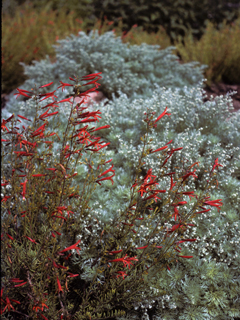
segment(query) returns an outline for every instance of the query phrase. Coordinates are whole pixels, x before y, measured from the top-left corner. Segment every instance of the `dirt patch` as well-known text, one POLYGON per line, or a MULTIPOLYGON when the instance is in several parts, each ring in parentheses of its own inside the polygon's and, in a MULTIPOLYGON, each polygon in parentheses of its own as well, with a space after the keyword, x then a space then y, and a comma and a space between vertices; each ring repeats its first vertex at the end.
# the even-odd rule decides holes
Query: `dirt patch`
POLYGON ((232 112, 235 112, 240 110, 240 85, 230 85, 223 83, 216 83, 218 84, 213 83, 210 87, 208 86, 207 85, 204 89, 206 92, 207 97, 204 100, 204 102, 210 99, 211 96, 217 97, 216 96, 224 95, 230 92, 237 91, 232 97, 233 101, 233 105, 234 109, 232 112))

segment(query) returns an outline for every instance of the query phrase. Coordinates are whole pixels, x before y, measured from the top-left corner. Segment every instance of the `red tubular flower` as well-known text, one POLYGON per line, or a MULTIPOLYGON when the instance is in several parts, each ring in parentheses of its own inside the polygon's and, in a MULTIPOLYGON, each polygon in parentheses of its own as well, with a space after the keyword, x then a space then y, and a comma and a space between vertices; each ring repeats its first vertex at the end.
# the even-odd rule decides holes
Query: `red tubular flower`
POLYGON ((2 200, 1 201, 1 202, 5 202, 10 198, 12 197, 10 196, 4 196, 2 200))
POLYGON ((27 284, 27 280, 26 282, 21 283, 17 285, 14 285, 14 287, 19 287, 24 285, 27 284))
POLYGON ((32 137, 33 136, 39 132, 46 129, 45 128, 45 127, 47 123, 45 123, 37 129, 32 133, 32 137))
POLYGON ((61 286, 61 284, 58 277, 57 278, 58 292, 60 293, 61 290, 63 293, 63 290, 61 286))
POLYGON ((182 182, 183 182, 191 175, 196 178, 198 177, 194 174, 196 170, 195 168, 193 172, 190 172, 183 176, 183 178, 182 182))
POLYGON ((191 197, 196 197, 196 194, 195 196, 194 191, 191 191, 187 192, 178 193, 176 194, 181 194, 188 195, 191 201, 191 197))
MULTIPOLYGON (((110 144, 110 142, 106 143, 104 145, 100 145, 100 147, 98 147, 97 151, 98 151, 103 148, 110 144)), ((89 148, 88 150, 90 150, 89 148)), ((101 141, 101 143, 102 143, 102 142, 101 141)))
MULTIPOLYGON (((151 184, 152 185, 156 185, 160 183, 156 183, 158 182, 152 180, 151 182, 147 183, 146 182, 146 181, 141 185, 139 190, 137 191, 141 193, 141 197, 144 195, 142 194, 148 192, 147 189, 150 189, 151 184)), ((155 194, 155 195, 159 192, 165 192, 165 190, 150 190, 150 192, 154 192, 155 194)), ((134 187, 138 184, 136 184, 131 187, 134 187)), ((152 196, 151 197, 152 199, 152 196)))
POLYGON ((48 111, 46 111, 38 117, 41 119, 43 119, 46 114, 47 114, 50 109, 49 107, 47 110, 48 111))
POLYGON ((180 201, 182 202, 178 202, 177 204, 173 204, 171 205, 175 207, 187 204, 187 201, 180 201))
POLYGON ((146 180, 150 179, 150 183, 152 181, 155 179, 152 180, 151 176, 152 177, 156 178, 156 176, 154 175, 152 175, 152 169, 149 169, 145 177, 144 176, 144 181, 148 181, 146 180))
POLYGON ((148 247, 148 245, 145 246, 136 248, 137 249, 144 249, 148 247))
POLYGON ((204 205, 208 205, 217 207, 218 213, 220 210, 220 208, 218 208, 224 204, 220 201, 223 199, 219 199, 217 200, 213 200, 204 202, 204 205))
POLYGON ((102 72, 98 72, 100 73, 95 73, 87 75, 82 77, 81 80, 84 80, 82 81, 87 80, 87 81, 90 80, 94 79, 97 75, 99 79, 102 78, 100 75, 102 72))
POLYGON ((42 301, 40 304, 41 306, 38 305, 39 303, 38 301, 37 305, 34 306, 33 307, 33 311, 34 309, 37 313, 39 308, 42 312, 44 308, 44 307, 48 309, 50 308, 44 303, 42 301))
POLYGON ((180 222, 179 224, 177 224, 173 226, 172 227, 171 229, 166 232, 170 233, 173 232, 181 226, 180 222))
POLYGON ((55 107, 60 107, 56 105, 53 104, 57 101, 52 101, 54 102, 50 103, 40 109, 44 109, 50 106, 55 107))
POLYGON ((50 83, 49 83, 45 85, 38 87, 41 88, 46 87, 52 85, 54 83, 52 82, 50 83))
POLYGON ((28 181, 27 179, 22 183, 19 184, 22 185, 23 185, 23 191, 22 192, 23 200, 26 200, 25 196, 26 192, 26 185, 28 181))
POLYGON ((96 88, 100 86, 100 84, 95 81, 98 81, 98 79, 95 80, 91 81, 82 85, 83 86, 85 86, 91 84, 95 84, 96 86, 96 88))
POLYGON ((138 258, 137 260, 135 255, 135 257, 131 257, 125 258, 127 257, 127 253, 125 256, 125 257, 112 260, 108 260, 108 262, 123 262, 125 268, 128 264, 129 270, 130 268, 131 263, 132 265, 131 260, 139 261, 138 260, 138 258))
POLYGON ((39 101, 42 101, 50 97, 52 97, 53 101, 55 99, 53 97, 57 98, 57 96, 53 94, 57 91, 55 89, 55 91, 43 94, 39 94, 39 97, 46 97, 39 101))
POLYGON ((165 112, 167 111, 167 106, 164 111, 154 122, 155 123, 161 119, 164 115, 166 115, 170 116, 172 114, 170 113, 165 112))
POLYGON ((25 236, 28 240, 36 244, 37 244, 36 240, 29 238, 31 237, 25 236))
POLYGON ((111 251, 107 253, 110 255, 116 254, 122 252, 122 249, 115 251, 111 251))
POLYGON ((193 239, 187 239, 181 240, 176 242, 176 244, 179 244, 185 242, 192 242, 197 240, 197 238, 193 239))
POLYGON ((211 174, 216 167, 218 169, 219 166, 224 167, 222 165, 218 163, 218 158, 216 158, 212 169, 210 173, 211 174))
POLYGON ((154 193, 153 195, 151 195, 144 199, 142 200, 144 201, 154 198, 155 202, 157 202, 157 199, 161 200, 161 198, 157 197, 158 192, 154 193))
POLYGON ((71 98, 72 97, 68 98, 67 98, 57 102, 55 102, 56 104, 65 102, 69 102, 71 105, 71 100, 70 102, 71 98))
POLYGON ((11 282, 16 282, 17 283, 22 282, 25 280, 21 280, 18 278, 12 278, 8 280, 11 282))
POLYGON ((171 155, 176 151, 178 151, 184 148, 182 147, 178 148, 177 148, 169 150, 167 153, 171 155))
POLYGON ((58 265, 53 259, 53 266, 58 269, 58 268, 67 269, 69 269, 67 267, 60 265, 58 265))
POLYGON ((69 275, 66 277, 76 277, 80 275, 78 274, 73 274, 69 272, 68 271, 69 275))
POLYGON ((123 279, 127 276, 129 276, 123 271, 116 271, 118 272, 115 272, 119 274, 115 277, 117 278, 122 277, 123 279))
POLYGON ((122 223, 122 224, 130 226, 133 226, 135 224, 131 224, 123 222, 122 223))
POLYGON ((97 177, 99 178, 109 172, 113 172, 113 175, 105 178, 97 179, 99 180, 95 181, 101 185, 99 182, 100 181, 107 180, 111 180, 112 182, 112 186, 114 182, 113 181, 111 178, 114 176, 115 176, 115 170, 112 169, 114 165, 112 165, 109 169, 105 171, 100 175, 97 177))
POLYGON ((192 256, 187 256, 183 255, 183 256, 178 255, 178 257, 187 258, 188 259, 194 257, 192 256))
POLYGON ((6 129, 9 133, 8 127, 7 129, 6 124, 7 123, 15 116, 13 115, 11 116, 7 119, 5 120, 4 118, 1 124, 1 128, 4 132, 6 129))
POLYGON ((170 178, 171 180, 171 185, 169 190, 173 190, 171 189, 176 185, 176 181, 174 184, 173 181, 172 174, 170 178))
POLYGON ((58 111, 55 112, 47 114, 43 117, 40 119, 46 118, 50 116, 51 116, 55 115, 59 113, 58 111))
POLYGON ((25 120, 30 121, 32 120, 27 119, 27 118, 20 115, 16 115, 19 117, 25 120))
POLYGON ((199 212, 194 213, 197 214, 198 214, 210 211, 212 209, 206 209, 199 212))
POLYGON ((173 213, 172 218, 174 215, 174 220, 176 221, 176 220, 179 215, 179 213, 176 207, 174 207, 174 214, 173 213))
POLYGON ((7 308, 9 312, 10 310, 11 312, 11 308, 14 312, 15 310, 10 301, 14 302, 18 304, 20 304, 20 302, 13 299, 8 299, 10 298, 6 297, 6 301, 4 301, 4 299, 2 297, 3 289, 1 289, 1 304, 4 303, 5 303, 5 306, 3 310, 1 308, 1 312, 0 314, 4 313, 7 308))
POLYGON ((76 244, 73 245, 68 247, 58 253, 62 253, 73 249, 77 250, 78 254, 80 249, 81 251, 81 249, 76 246, 82 241, 80 240, 78 240, 76 244))
POLYGON ((14 93, 14 95, 17 95, 16 99, 21 95, 25 96, 26 97, 31 98, 31 96, 27 95, 26 92, 28 93, 32 93, 30 92, 29 91, 17 88, 16 91, 17 89, 18 93, 14 93))
POLYGON ((93 132, 103 129, 108 128, 110 128, 110 125, 107 125, 100 127, 92 131, 93 132))
POLYGON ((197 165, 199 168, 199 162, 196 162, 190 166, 190 170, 194 165, 197 165))
POLYGON ((5 234, 7 235, 9 239, 14 240, 14 238, 7 233, 5 234))
POLYGON ((73 85, 66 83, 64 83, 61 81, 60 80, 61 86, 60 86, 56 89, 61 88, 62 88, 62 93, 63 91, 63 89, 67 86, 73 86, 73 85))
POLYGON ((32 156, 33 154, 34 153, 30 153, 22 151, 14 151, 14 153, 15 153, 19 156, 32 156))
POLYGON ((168 146, 164 146, 164 147, 159 148, 153 151, 151 150, 153 149, 150 149, 150 153, 154 153, 168 148, 168 146))
POLYGON ((9 132, 8 128, 6 126, 7 121, 3 119, 3 120, 1 124, 1 130, 5 131, 6 130, 9 132))

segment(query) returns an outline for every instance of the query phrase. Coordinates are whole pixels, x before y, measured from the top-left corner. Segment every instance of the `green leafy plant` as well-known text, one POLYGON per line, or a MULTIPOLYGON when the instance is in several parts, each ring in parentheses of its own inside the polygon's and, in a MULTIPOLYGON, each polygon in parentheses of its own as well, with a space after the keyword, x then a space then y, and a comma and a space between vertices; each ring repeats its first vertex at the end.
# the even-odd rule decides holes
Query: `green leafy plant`
POLYGON ((148 284, 155 274, 175 263, 175 259, 189 259, 194 257, 182 253, 179 243, 192 242, 198 240, 184 237, 187 229, 191 227, 193 218, 215 207, 220 211, 222 204, 221 199, 210 200, 210 189, 217 183, 215 171, 220 165, 217 157, 208 172, 208 178, 201 192, 189 191, 187 185, 190 178, 197 178, 195 166, 199 163, 187 165, 183 164, 177 172, 168 172, 167 165, 176 152, 180 152, 183 148, 170 148, 171 141, 156 149, 151 148, 148 136, 151 129, 157 128, 158 122, 166 115, 171 115, 166 109, 159 115, 146 109, 144 122, 147 126, 146 134, 142 137, 143 147, 136 170, 136 175, 130 190, 130 200, 125 209, 120 207, 120 213, 106 223, 102 223, 93 213, 88 203, 94 190, 106 180, 113 182, 115 171, 112 164, 107 170, 105 165, 112 161, 105 158, 101 150, 109 145, 94 135, 96 131, 109 129, 110 125, 89 128, 91 122, 98 122, 100 111, 87 111, 84 105, 88 93, 95 91, 100 85, 97 81, 101 79, 100 72, 79 78, 75 76, 69 78, 74 84, 62 82, 58 88, 73 87, 74 96, 58 101, 55 91, 40 93, 47 87, 51 86, 53 82, 41 86, 30 91, 17 88, 16 95, 30 98, 35 103, 35 115, 32 121, 25 116, 12 114, 9 118, 2 120, 2 184, 3 189, 2 202, 2 266, 1 313, 19 319, 40 316, 44 319, 110 319, 122 316, 138 301, 142 300, 142 293, 148 289, 151 298, 164 294, 164 290, 154 294, 148 284), (143 159, 160 152, 159 163, 163 173, 157 179, 150 168, 142 178, 143 159), (64 102, 71 105, 65 130, 59 133, 58 107, 64 102), (77 166, 85 166, 84 184, 82 189, 75 181, 77 166), (157 186, 163 177, 170 179, 167 190, 160 190, 157 186), (58 155, 53 156, 54 144, 57 144, 58 155), (80 102, 74 105, 75 97, 81 98, 80 102), (88 86, 86 92, 81 90, 83 86, 88 86), (143 235, 140 228, 144 228, 143 235))
POLYGON ((101 18, 102 23, 105 17, 109 20, 114 22, 114 26, 117 26, 119 16, 123 18, 123 24, 124 30, 129 31, 134 23, 142 27, 149 32, 154 32, 158 31, 160 26, 164 27, 173 45, 173 41, 177 39, 178 36, 184 36, 189 32, 190 32, 199 39, 204 32, 206 25, 206 21, 209 20, 214 23, 219 27, 224 19, 229 23, 233 22, 239 15, 239 0, 232 0, 230 2, 223 0, 219 1, 215 0, 204 0, 200 2, 197 0, 187 1, 189 0, 171 0, 167 1, 161 0, 152 0, 151 2, 143 0, 121 0, 117 1, 111 0, 103 0, 105 1, 96 0, 94 3, 94 13, 97 18, 101 18))

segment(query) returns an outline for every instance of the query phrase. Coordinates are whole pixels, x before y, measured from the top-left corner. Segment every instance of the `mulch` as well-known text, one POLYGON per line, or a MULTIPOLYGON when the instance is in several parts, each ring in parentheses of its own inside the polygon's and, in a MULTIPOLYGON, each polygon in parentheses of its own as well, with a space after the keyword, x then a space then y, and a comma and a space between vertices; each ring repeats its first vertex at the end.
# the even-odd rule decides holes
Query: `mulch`
POLYGON ((210 99, 211 96, 217 97, 215 96, 225 95, 225 94, 230 92, 237 91, 232 97, 233 101, 233 105, 234 109, 232 112, 235 112, 240 110, 240 86, 239 84, 235 85, 231 85, 220 82, 221 83, 213 83, 210 87, 206 87, 204 88, 206 92, 207 97, 204 100, 204 102, 210 99))

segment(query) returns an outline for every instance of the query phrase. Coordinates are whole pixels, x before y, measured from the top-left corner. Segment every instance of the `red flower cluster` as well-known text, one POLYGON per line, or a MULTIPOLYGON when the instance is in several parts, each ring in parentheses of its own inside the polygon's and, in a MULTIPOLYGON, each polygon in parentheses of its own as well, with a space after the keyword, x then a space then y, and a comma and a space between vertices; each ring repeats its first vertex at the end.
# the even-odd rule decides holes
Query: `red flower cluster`
MULTIPOLYGON (((67 284, 68 278, 79 276, 68 271, 68 260, 71 255, 71 250, 76 250, 80 255, 79 240, 74 244, 66 247, 66 243, 60 247, 62 234, 60 229, 63 225, 69 228, 71 220, 74 214, 70 201, 81 196, 75 191, 64 186, 77 174, 74 170, 70 171, 70 159, 79 160, 83 153, 88 151, 97 152, 110 144, 93 135, 94 132, 111 127, 108 125, 88 128, 90 122, 98 122, 101 114, 99 110, 91 112, 84 110, 88 107, 81 107, 89 93, 95 91, 100 85, 97 81, 102 78, 99 72, 82 77, 80 81, 87 82, 80 86, 95 85, 81 94, 77 78, 68 78, 72 81, 77 82, 76 86, 60 81, 61 85, 57 88, 74 87, 75 96, 83 99, 74 107, 69 98, 58 101, 54 99, 56 90, 48 93, 36 95, 41 102, 50 97, 53 101, 47 104, 40 109, 47 109, 39 113, 31 127, 22 126, 22 133, 16 125, 21 120, 32 121, 18 114, 16 121, 14 115, 5 120, 3 118, 1 126, 3 133, 13 136, 12 143, 16 160, 20 165, 12 169, 12 181, 15 177, 19 183, 16 196, 24 203, 24 208, 19 210, 21 217, 28 221, 33 208, 30 203, 35 190, 40 185, 42 189, 43 198, 48 197, 55 200, 37 207, 36 211, 47 213, 48 220, 53 223, 43 245, 31 228, 26 228, 23 238, 25 243, 39 250, 43 250, 44 246, 52 241, 55 252, 52 252, 51 257, 46 255, 46 267, 50 271, 46 277, 55 279, 54 285, 59 297, 63 296, 68 289, 67 284), (52 156, 51 149, 56 137, 61 140, 56 132, 47 132, 49 118, 59 115, 57 110, 59 103, 69 102, 72 106, 68 124, 71 123, 73 129, 68 142, 63 139, 59 161, 52 165, 47 162, 43 165, 43 158, 38 156, 38 147, 41 143, 45 144, 47 151, 46 156, 52 156), (61 189, 51 187, 53 181, 63 181, 61 189), (8 123, 13 124, 11 129, 7 127, 8 123), (66 261, 59 263, 60 258, 66 261), (64 280, 66 286, 62 286, 64 280)), ((187 179, 191 176, 197 179, 196 170, 189 171, 197 162, 191 166, 180 179, 174 181, 173 177, 175 172, 166 173, 165 176, 170 176, 169 194, 175 194, 174 201, 168 201, 169 217, 174 218, 174 225, 169 229, 164 230, 165 239, 179 233, 183 233, 189 226, 195 226, 184 219, 181 212, 188 203, 182 196, 188 196, 190 200, 198 196, 192 191, 186 191, 182 190, 187 179)), ((142 201, 146 201, 149 210, 154 210, 151 204, 161 199, 158 195, 168 191, 157 189, 158 182, 150 167, 145 176, 140 182, 136 179, 131 189, 138 187, 138 190, 133 190, 142 201)), ((105 251, 104 254, 114 255, 123 252, 123 257, 107 260, 109 262, 123 263, 123 267, 131 270, 141 263, 141 259, 144 253, 156 249, 162 249, 163 245, 150 245, 149 240, 141 246, 130 249, 135 250, 143 250, 140 256, 130 257, 128 250, 124 253, 122 249, 105 251), (132 261, 138 261, 134 265, 132 261)), ((140 216, 135 202, 128 207, 126 220, 118 222, 123 231, 127 230, 136 233, 136 220, 141 221, 146 218, 140 216)), ((114 164, 99 174, 100 166, 110 163, 112 158, 104 163, 98 164, 97 173, 94 177, 94 182, 100 185, 102 181, 110 180, 113 186, 115 173, 114 164)), ((165 159, 162 164, 163 168, 168 160, 175 153, 183 148, 178 148, 167 150, 172 140, 165 145, 154 150, 150 149, 149 154, 164 150, 165 159)), ((30 278, 26 281, 11 277, 8 281, 8 289, 19 287, 28 288, 31 292, 32 286, 30 278)), ((1 293, 1 313, 14 310, 12 303, 20 304, 18 300, 10 299, 6 294, 3 298, 3 287, 1 293)), ((216 207, 218 211, 222 205, 221 199, 211 201, 207 196, 199 207, 204 210, 194 213, 198 214, 209 211, 204 206, 216 207)), ((44 312, 48 307, 45 303, 46 299, 40 298, 34 301, 33 311, 39 314, 44 320, 48 319, 40 311, 44 312)), ((7 247, 12 249, 16 237, 6 232, 2 234, 1 238, 7 241, 7 247)), ((198 239, 184 239, 174 242, 174 250, 181 254, 180 243, 196 241, 198 239)), ((30 99, 32 92, 18 88, 17 98, 22 95, 30 99)), ((124 280, 129 274, 119 269, 113 277, 124 280)), ((170 116, 166 108, 163 113, 158 116, 152 124, 155 128, 159 120, 166 115, 170 116)), ((7 205, 14 195, 4 195, 2 201, 3 205, 7 205)), ((11 184, 11 180, 4 180, 1 187, 5 187, 11 184)), ((220 166, 217 157, 211 172, 220 166)), ((11 144, 10 139, 1 139, 7 145, 11 144)), ((191 258, 194 256, 176 255, 182 258, 191 258)), ((54 84, 52 82, 38 88, 43 88, 54 84)), ((89 161, 88 167, 93 170, 89 161)), ((11 211, 8 206, 8 212, 11 216, 11 211)), ((8 261, 13 263, 8 255, 8 261)), ((166 269, 170 270, 168 264, 166 269)), ((145 119, 149 124, 149 119, 145 119)))

